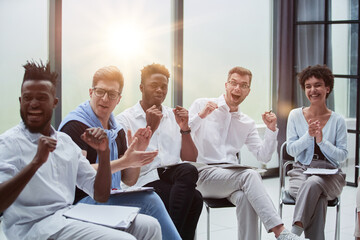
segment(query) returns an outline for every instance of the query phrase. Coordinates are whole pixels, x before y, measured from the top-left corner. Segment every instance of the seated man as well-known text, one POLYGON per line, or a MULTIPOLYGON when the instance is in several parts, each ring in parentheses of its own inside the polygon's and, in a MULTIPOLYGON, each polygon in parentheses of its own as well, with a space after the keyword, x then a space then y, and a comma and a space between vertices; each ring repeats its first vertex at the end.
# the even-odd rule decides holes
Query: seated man
POLYGON ((22 122, 18 125, 10 129, 0 136, 0 212, 4 211, 3 229, 7 239, 136 239, 161 239, 161 232, 159 223, 152 217, 140 214, 135 219, 132 225, 126 231, 122 231, 90 223, 64 218, 63 213, 73 204, 76 185, 97 201, 104 202, 109 198, 111 182, 111 173, 109 157, 108 137, 102 128, 87 128, 82 135, 82 140, 96 150, 98 157, 98 171, 94 170, 83 155, 80 148, 74 143, 68 135, 56 131, 51 126, 52 111, 56 107, 58 100, 55 95, 57 74, 50 71, 50 66, 32 62, 25 65, 25 72, 21 88, 20 107, 22 122))
POLYGON ((284 229, 282 221, 265 189, 260 176, 255 170, 236 168, 227 169, 222 167, 220 163, 236 163, 236 155, 245 143, 259 161, 265 162, 269 161, 276 147, 277 130, 276 125, 277 120, 274 113, 266 112, 262 115, 263 120, 267 127, 264 142, 260 138, 255 123, 252 119, 240 111, 239 106, 249 93, 252 75, 250 71, 241 67, 235 67, 229 71, 228 79, 225 85, 226 93, 218 98, 204 98, 195 100, 189 110, 190 114, 190 125, 195 143, 199 151, 198 162, 212 165, 199 168, 198 188, 205 198, 226 198, 235 205, 238 222, 238 239, 261 239, 258 235, 258 225, 257 216, 259 216, 267 231, 273 232, 278 239, 300 239, 296 235, 284 229))
MULTIPOLYGON (((150 128, 143 128, 138 130, 134 136, 134 141, 130 129, 128 133, 129 147, 127 150, 126 139, 124 129, 116 121, 112 113, 114 109, 120 101, 124 83, 123 76, 117 67, 113 66, 100 68, 94 75, 91 89, 89 89, 90 101, 87 101, 80 105, 73 111, 68 114, 59 126, 59 130, 67 133, 78 146, 82 149, 84 154, 96 170, 98 165, 97 160, 98 156, 96 151, 80 137, 86 128, 99 127, 105 130, 108 135, 110 146, 110 154, 112 177, 112 188, 120 188, 121 181, 128 185, 134 185, 138 179, 140 167, 152 161, 157 154, 157 151, 144 152, 148 145, 151 137, 151 132, 150 128)), ((146 214, 157 218, 161 226, 163 238, 171 240, 181 239, 159 196, 154 192, 134 192, 121 195, 112 195, 106 203, 100 204, 131 206, 141 208, 140 213, 146 214)), ((98 204, 97 202, 78 189, 76 193, 75 201, 91 204, 98 204)))
POLYGON ((188 163, 180 164, 180 159, 188 161, 196 161, 197 154, 197 150, 192 140, 188 123, 188 111, 180 106, 173 109, 162 105, 167 93, 168 87, 169 72, 163 65, 157 64, 145 66, 141 72, 141 80, 140 89, 142 93, 142 99, 134 106, 126 110, 117 116, 117 120, 127 129, 134 131, 140 128, 150 126, 153 133, 147 150, 153 150, 158 149, 159 153, 153 162, 141 168, 140 176, 136 184, 139 186, 152 186, 162 199, 182 239, 193 239, 198 220, 201 213, 203 204, 201 195, 195 188, 198 177, 198 173, 195 167, 188 163))

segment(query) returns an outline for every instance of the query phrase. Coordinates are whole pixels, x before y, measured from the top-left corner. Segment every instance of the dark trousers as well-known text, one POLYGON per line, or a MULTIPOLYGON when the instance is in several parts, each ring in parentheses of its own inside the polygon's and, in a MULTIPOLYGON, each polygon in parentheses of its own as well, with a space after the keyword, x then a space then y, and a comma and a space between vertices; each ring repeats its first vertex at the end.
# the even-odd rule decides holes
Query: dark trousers
POLYGON ((193 165, 185 163, 167 168, 158 168, 160 180, 154 181, 145 185, 153 187, 162 200, 182 239, 187 240, 193 240, 194 238, 197 223, 201 213, 203 204, 201 193, 195 189, 198 178, 198 171, 193 165))

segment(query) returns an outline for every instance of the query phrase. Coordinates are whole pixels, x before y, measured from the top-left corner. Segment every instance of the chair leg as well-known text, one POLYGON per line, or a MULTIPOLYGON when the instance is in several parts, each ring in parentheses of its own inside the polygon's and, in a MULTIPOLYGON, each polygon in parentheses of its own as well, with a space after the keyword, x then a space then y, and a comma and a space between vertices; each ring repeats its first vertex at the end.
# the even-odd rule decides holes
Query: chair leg
POLYGON ((262 238, 262 223, 260 219, 261 218, 258 218, 259 224, 259 236, 261 240, 262 238))
POLYGON ((282 215, 283 205, 282 201, 280 198, 279 209, 278 210, 280 218, 282 219, 282 215))
POLYGON ((206 207, 207 215, 207 240, 210 240, 210 209, 207 205, 206 207))
POLYGON ((336 221, 335 236, 335 240, 339 240, 340 238, 340 203, 339 201, 336 207, 336 221))

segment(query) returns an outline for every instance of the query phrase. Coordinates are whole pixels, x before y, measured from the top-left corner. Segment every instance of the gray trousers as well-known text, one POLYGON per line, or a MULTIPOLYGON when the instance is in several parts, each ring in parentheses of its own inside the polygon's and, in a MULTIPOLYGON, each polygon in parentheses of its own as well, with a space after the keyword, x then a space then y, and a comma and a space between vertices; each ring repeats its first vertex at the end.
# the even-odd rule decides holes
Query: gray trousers
POLYGON ((302 173, 308 168, 297 161, 292 169, 287 173, 290 177, 289 184, 289 191, 290 195, 297 199, 296 201, 293 219, 293 224, 296 222, 302 222, 304 229, 305 237, 314 240, 321 240, 325 239, 324 229, 325 225, 327 206, 328 200, 334 199, 341 194, 342 190, 346 183, 342 173, 334 175, 307 175, 302 173))
POLYGON ((238 239, 255 240, 261 239, 258 233, 258 215, 263 223, 267 231, 279 225, 283 224, 262 182, 261 176, 256 171, 249 169, 224 169, 220 167, 208 166, 203 168, 199 169, 199 179, 197 183, 197 189, 202 193, 203 197, 210 198, 226 198, 236 206, 236 212, 238 224, 238 239))
POLYGON ((138 239, 145 240, 162 240, 161 229, 160 225, 156 219, 148 215, 138 214, 135 220, 127 230, 123 231, 103 226, 85 222, 74 220, 69 219, 69 224, 49 238, 50 239, 69 240, 67 239, 76 240, 90 239, 103 240, 113 240, 117 239, 126 240, 134 240, 138 239))

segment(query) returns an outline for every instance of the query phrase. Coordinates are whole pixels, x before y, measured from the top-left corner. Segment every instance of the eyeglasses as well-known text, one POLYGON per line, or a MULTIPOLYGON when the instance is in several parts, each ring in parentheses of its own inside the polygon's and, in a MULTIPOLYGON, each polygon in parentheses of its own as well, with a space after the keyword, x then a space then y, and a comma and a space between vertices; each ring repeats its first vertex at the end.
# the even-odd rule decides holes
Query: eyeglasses
POLYGON ((114 100, 118 98, 121 94, 120 92, 114 90, 110 90, 108 91, 104 89, 100 88, 93 87, 94 93, 96 96, 101 98, 102 97, 107 93, 107 97, 108 95, 109 99, 114 100))
POLYGON ((228 82, 230 83, 230 85, 235 88, 235 87, 239 85, 240 88, 244 90, 248 89, 249 88, 251 87, 246 83, 239 83, 233 80, 232 80, 228 82))

